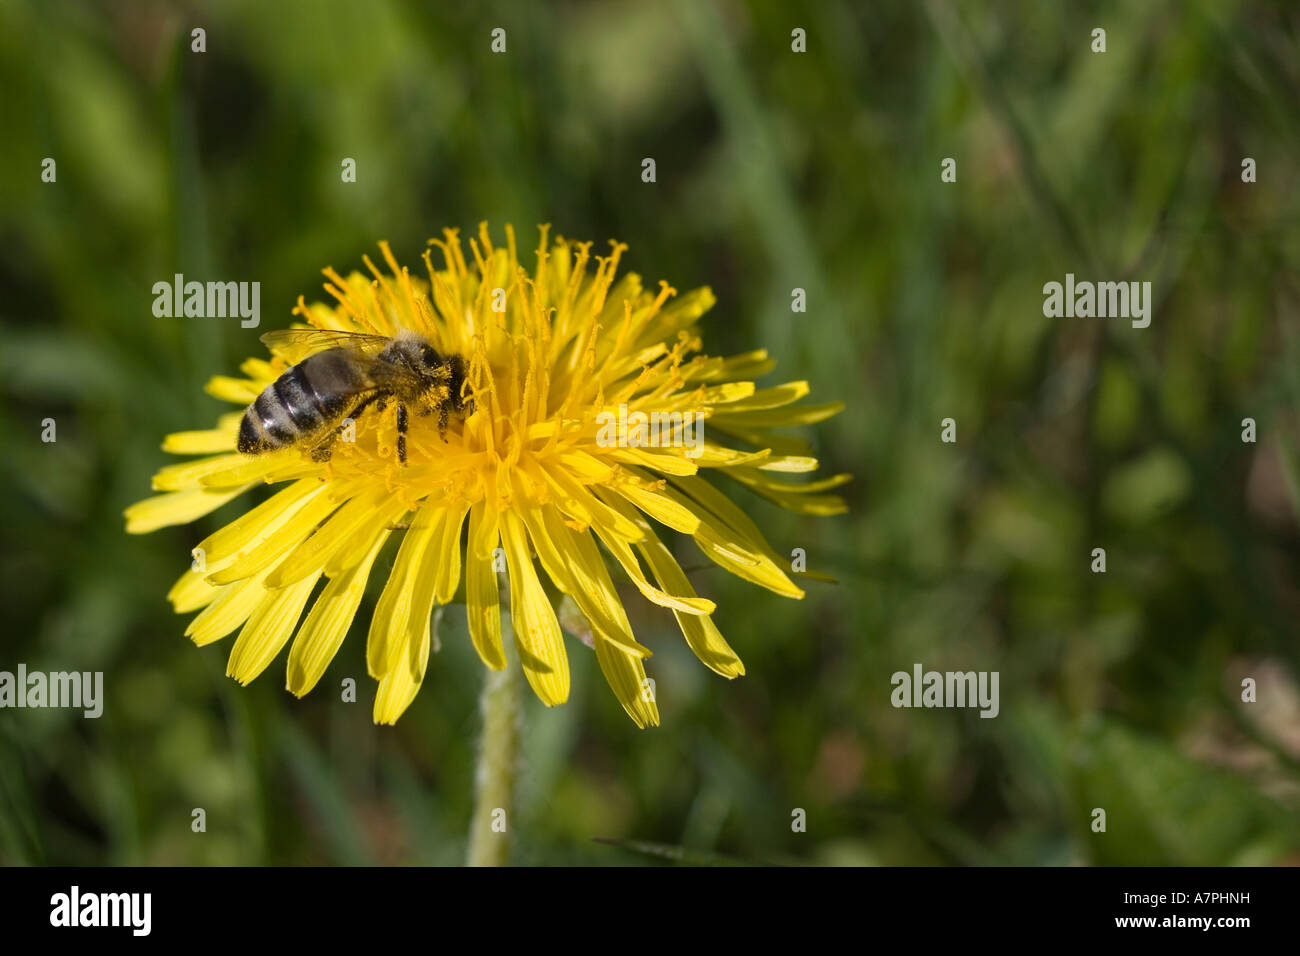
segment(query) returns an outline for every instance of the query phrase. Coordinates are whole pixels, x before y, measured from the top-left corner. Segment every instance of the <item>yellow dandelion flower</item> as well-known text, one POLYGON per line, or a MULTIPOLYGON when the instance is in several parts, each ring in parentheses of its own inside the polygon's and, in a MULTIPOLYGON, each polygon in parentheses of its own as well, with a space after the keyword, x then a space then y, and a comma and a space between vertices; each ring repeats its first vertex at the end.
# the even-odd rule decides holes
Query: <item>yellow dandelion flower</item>
POLYGON ((707 287, 680 296, 664 281, 652 292, 632 273, 615 278, 625 246, 614 243, 609 257, 591 256, 591 244, 541 237, 532 274, 519 266, 513 230, 506 228, 507 248, 495 248, 483 223, 468 259, 455 229, 429 244, 441 253, 441 269, 424 253, 425 279, 411 274, 381 242, 386 273, 364 257, 370 276, 324 271, 333 305, 299 303, 294 311, 311 334, 266 336, 273 356, 243 362, 242 377, 214 377, 206 389, 216 397, 247 407, 287 371, 344 334, 426 342, 443 361, 455 356, 460 374, 418 410, 395 402, 373 402, 354 419, 336 408, 328 443, 288 440, 250 455, 236 450, 244 411, 223 415, 212 429, 171 434, 162 449, 201 458, 163 468, 152 480, 157 494, 126 509, 127 531, 138 534, 195 520, 263 482, 282 488, 199 544, 195 562, 167 595, 178 614, 198 611, 185 632, 198 646, 237 632, 227 673, 244 684, 258 676, 291 639, 286 687, 300 697, 319 681, 357 614, 369 578, 390 538, 399 537, 387 581, 369 622, 367 668, 378 683, 373 719, 392 724, 412 701, 424 678, 431 645, 430 613, 464 590, 470 639, 487 668, 504 669, 498 570, 504 570, 515 648, 530 686, 547 706, 566 701, 571 683, 567 654, 546 579, 585 615, 598 664, 628 715, 642 728, 660 722, 643 664, 652 652, 636 640, 606 560, 610 557, 647 600, 672 611, 689 647, 707 667, 730 679, 745 672, 712 619, 715 603, 697 594, 655 525, 691 536, 706 557, 732 573, 787 598, 804 596, 754 522, 701 472, 723 474, 793 512, 822 515, 844 511, 842 499, 826 493, 849 476, 792 484, 784 476, 818 468, 807 446, 769 429, 818 422, 839 412, 841 404, 794 404, 809 392, 805 381, 758 389, 752 381, 775 365, 762 350, 725 358, 703 355, 696 323, 715 301, 707 287))

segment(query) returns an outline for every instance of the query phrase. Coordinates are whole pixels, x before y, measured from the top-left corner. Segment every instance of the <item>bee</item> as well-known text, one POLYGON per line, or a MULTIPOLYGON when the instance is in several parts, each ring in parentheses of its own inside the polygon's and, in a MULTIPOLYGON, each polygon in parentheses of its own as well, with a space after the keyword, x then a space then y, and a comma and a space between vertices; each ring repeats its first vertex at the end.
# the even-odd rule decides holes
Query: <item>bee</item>
POLYGON ((451 413, 465 412, 469 403, 462 396, 466 368, 460 355, 442 356, 426 339, 408 332, 396 337, 313 329, 287 329, 268 333, 260 337, 272 352, 293 364, 244 411, 236 447, 241 453, 256 455, 291 446, 309 448, 313 462, 328 461, 334 444, 347 423, 368 409, 381 410, 396 402, 397 456, 403 466, 408 462, 406 441, 410 410, 418 416, 438 415, 438 427, 443 439, 451 413))

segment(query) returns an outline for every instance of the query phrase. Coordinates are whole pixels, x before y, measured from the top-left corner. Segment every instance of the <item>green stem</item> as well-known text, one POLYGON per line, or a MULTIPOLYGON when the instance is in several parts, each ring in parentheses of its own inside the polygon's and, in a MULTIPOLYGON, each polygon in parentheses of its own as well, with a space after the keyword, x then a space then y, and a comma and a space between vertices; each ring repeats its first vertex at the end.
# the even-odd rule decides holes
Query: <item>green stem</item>
POLYGON ((508 664, 504 670, 487 672, 480 698, 483 728, 476 773, 476 790, 475 807, 470 829, 467 866, 508 866, 511 828, 515 825, 513 807, 519 738, 519 690, 513 655, 507 652, 508 664))

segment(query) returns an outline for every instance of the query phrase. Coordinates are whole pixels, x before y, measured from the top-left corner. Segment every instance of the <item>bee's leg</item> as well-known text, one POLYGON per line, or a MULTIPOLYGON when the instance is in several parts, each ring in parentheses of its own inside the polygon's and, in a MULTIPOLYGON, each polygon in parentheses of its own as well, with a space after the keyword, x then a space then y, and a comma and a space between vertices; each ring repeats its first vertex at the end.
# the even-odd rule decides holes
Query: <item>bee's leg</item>
POLYGON ((449 404, 445 402, 439 406, 439 418, 438 423, 439 433, 445 443, 446 439, 445 435, 449 417, 449 404))
POLYGON ((399 461, 403 465, 407 464, 406 436, 408 428, 408 412, 405 404, 398 403, 396 415, 397 433, 397 449, 399 461))
POLYGON ((313 462, 318 463, 326 462, 331 458, 333 446, 343 430, 341 426, 330 430, 316 446, 311 449, 310 456, 313 462))
MULTIPOLYGON (((310 451, 313 462, 320 463, 327 461, 331 458, 333 445, 347 427, 341 422, 338 426, 329 430, 328 434, 310 451)), ((359 402, 344 419, 351 419, 354 425, 357 416, 380 397, 376 395, 372 395, 359 402)))
POLYGON ((334 441, 337 436, 336 432, 331 431, 328 437, 322 442, 311 450, 310 455, 312 462, 319 464, 328 461, 332 455, 332 448, 334 441))

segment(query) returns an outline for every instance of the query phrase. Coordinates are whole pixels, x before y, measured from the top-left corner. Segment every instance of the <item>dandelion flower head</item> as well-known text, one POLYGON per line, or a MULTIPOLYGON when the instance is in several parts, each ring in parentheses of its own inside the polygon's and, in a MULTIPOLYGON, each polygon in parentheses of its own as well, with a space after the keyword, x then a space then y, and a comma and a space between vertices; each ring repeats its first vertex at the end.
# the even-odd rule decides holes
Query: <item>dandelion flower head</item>
MULTIPOLYGON (((202 646, 236 633, 226 672, 243 684, 255 679, 288 643, 287 688, 301 697, 319 681, 357 616, 370 576, 391 567, 368 623, 367 667, 378 684, 373 719, 390 724, 409 706, 427 674, 433 609, 464 598, 471 642, 487 668, 505 668, 500 604, 507 600, 514 647, 531 688, 547 706, 564 703, 570 691, 570 666, 554 601, 566 594, 587 621, 591 648, 619 703, 641 728, 660 723, 644 665, 652 652, 636 639, 610 569, 618 570, 645 599, 673 614, 686 642, 702 663, 725 678, 744 674, 742 662, 713 621, 714 602, 698 595, 665 540, 665 530, 691 537, 705 557, 731 573, 785 598, 804 596, 759 528, 721 487, 721 476, 801 515, 828 515, 846 507, 829 490, 849 479, 844 474, 811 482, 790 477, 818 469, 806 443, 771 430, 821 421, 840 411, 840 404, 808 404, 806 381, 759 388, 753 382, 775 365, 764 350, 718 358, 703 353, 698 320, 716 301, 707 287, 679 295, 665 281, 648 290, 635 273, 617 274, 626 247, 614 242, 608 256, 592 255, 591 244, 552 237, 544 225, 531 271, 521 267, 510 227, 505 248, 493 245, 485 223, 466 245, 453 229, 431 242, 419 274, 399 265, 386 243, 380 243, 384 270, 365 257, 368 274, 324 271, 331 304, 299 302, 294 312, 302 327, 388 336, 414 331, 443 355, 463 358, 465 412, 440 427, 432 416, 410 419, 405 464, 397 459, 397 420, 392 406, 358 415, 352 441, 338 442, 325 462, 294 446, 255 456, 235 451, 242 410, 223 415, 213 428, 169 435, 164 451, 202 456, 163 468, 152 480, 158 494, 127 509, 127 531, 141 533, 192 521, 265 483, 278 490, 197 545, 194 563, 167 595, 177 613, 196 613, 185 633, 202 646), (689 420, 704 423, 700 441, 609 441, 609 422, 620 413, 667 421, 679 439, 689 420)), ((215 397, 247 407, 302 355, 274 354, 242 363, 242 377, 213 377, 206 389, 215 397)))

